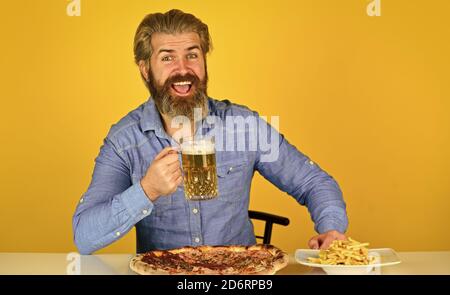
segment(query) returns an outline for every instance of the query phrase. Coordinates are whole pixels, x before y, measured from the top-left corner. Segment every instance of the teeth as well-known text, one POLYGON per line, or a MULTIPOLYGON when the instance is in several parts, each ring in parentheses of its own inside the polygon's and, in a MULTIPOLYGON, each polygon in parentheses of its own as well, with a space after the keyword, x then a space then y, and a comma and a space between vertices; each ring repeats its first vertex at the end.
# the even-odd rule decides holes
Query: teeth
POLYGON ((189 81, 181 81, 183 82, 178 82, 172 84, 174 85, 178 85, 176 86, 181 85, 191 85, 191 82, 189 81))

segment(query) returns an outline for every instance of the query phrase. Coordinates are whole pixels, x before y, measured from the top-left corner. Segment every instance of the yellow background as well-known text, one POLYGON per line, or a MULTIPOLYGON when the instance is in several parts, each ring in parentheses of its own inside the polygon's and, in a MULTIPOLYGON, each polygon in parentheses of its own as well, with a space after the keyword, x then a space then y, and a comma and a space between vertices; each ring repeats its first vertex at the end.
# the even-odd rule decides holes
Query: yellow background
MULTIPOLYGON (((2 1, 0 25, 1 47, 1 148, 0 251, 59 252, 73 251, 71 220, 76 203, 89 184, 95 157, 111 125, 147 99, 148 94, 133 63, 132 44, 135 29, 145 14, 177 8, 193 13, 209 25, 215 48, 208 59, 210 79, 209 94, 216 98, 228 98, 237 103, 247 105, 264 116, 280 115, 280 131, 295 145, 336 178, 343 190, 350 220, 349 235, 357 239, 371 242, 372 247, 391 247, 400 251, 431 250, 450 250, 449 224, 450 194, 450 126, 449 79, 450 1, 381 0, 382 17, 369 17, 366 13, 367 0, 336 1, 332 0, 286 1, 169 1, 81 0, 81 17, 66 16, 66 0, 2 1)), ((274 226, 273 243, 288 251, 303 247, 315 232, 306 209, 258 175, 254 180, 251 195, 251 208, 288 216, 292 222, 288 227, 274 226)), ((128 235, 100 252, 134 252, 134 230, 128 235)))

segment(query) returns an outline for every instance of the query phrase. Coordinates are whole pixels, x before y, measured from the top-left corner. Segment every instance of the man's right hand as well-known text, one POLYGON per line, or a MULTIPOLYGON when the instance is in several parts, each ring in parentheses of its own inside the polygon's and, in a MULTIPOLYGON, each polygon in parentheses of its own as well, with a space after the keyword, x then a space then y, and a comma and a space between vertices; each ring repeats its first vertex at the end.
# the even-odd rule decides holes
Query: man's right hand
POLYGON ((142 187, 148 198, 153 202, 161 196, 168 195, 176 191, 177 187, 182 183, 182 175, 177 153, 178 149, 174 147, 166 147, 154 158, 145 175, 140 182, 142 187))

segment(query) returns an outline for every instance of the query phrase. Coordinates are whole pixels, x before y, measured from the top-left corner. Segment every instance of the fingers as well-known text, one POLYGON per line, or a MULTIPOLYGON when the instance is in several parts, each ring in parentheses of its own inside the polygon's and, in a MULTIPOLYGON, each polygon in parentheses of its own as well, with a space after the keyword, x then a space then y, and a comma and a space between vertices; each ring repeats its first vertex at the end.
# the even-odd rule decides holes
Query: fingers
POLYGON ((181 176, 177 178, 175 182, 176 184, 176 186, 181 186, 183 182, 183 177, 181 176))
POLYGON ((169 153, 172 149, 172 147, 167 147, 163 149, 155 156, 154 161, 158 160, 162 158, 169 153))
POLYGON ((312 238, 311 238, 309 242, 308 243, 308 247, 309 245, 310 249, 319 249, 319 245, 318 238, 317 236, 312 238))
POLYGON ((174 153, 169 153, 171 154, 166 154, 163 158, 159 159, 158 163, 160 163, 162 165, 169 165, 175 162, 179 162, 179 159, 178 154, 174 153))
POLYGON ((178 154, 179 150, 180 149, 176 147, 172 147, 172 150, 168 152, 170 153, 168 154, 178 154))
POLYGON ((172 188, 169 193, 171 193, 175 192, 178 187, 182 182, 182 176, 180 175, 176 176, 175 177, 173 181, 172 179, 173 183, 172 181, 171 185, 172 188))
POLYGON ((337 240, 347 240, 346 236, 342 234, 340 234, 339 236, 338 234, 337 240))
POLYGON ((167 170, 168 168, 169 173, 173 173, 177 171, 178 170, 180 170, 180 165, 178 161, 175 161, 168 165, 167 170))
POLYGON ((345 240, 347 239, 345 235, 335 230, 332 230, 325 233, 320 234, 311 238, 308 243, 308 246, 312 249, 328 249, 334 240, 345 240))
POLYGON ((165 148, 159 152, 154 159, 154 161, 164 158, 166 155, 171 154, 177 153, 179 149, 176 147, 172 147, 170 146, 165 148))
POLYGON ((336 241, 336 238, 332 236, 328 235, 323 241, 320 246, 320 249, 328 249, 331 244, 335 239, 336 241))
POLYGON ((170 178, 172 181, 176 181, 178 178, 182 176, 181 169, 178 169, 172 173, 170 178))

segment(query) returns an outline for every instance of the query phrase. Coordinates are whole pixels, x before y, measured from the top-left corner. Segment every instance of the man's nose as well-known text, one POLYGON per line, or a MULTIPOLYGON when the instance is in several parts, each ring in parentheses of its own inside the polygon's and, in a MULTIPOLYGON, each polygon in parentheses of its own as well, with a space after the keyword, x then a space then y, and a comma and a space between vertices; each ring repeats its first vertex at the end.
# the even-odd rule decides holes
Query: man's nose
POLYGON ((187 62, 187 60, 183 58, 179 58, 177 61, 177 72, 181 75, 185 75, 189 72, 189 68, 187 62))

